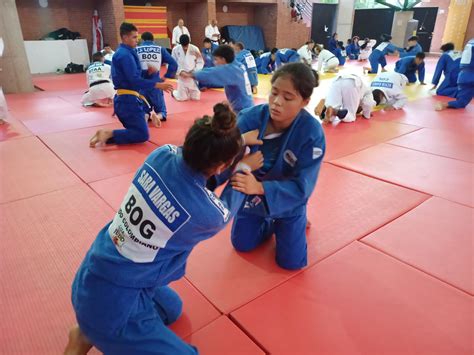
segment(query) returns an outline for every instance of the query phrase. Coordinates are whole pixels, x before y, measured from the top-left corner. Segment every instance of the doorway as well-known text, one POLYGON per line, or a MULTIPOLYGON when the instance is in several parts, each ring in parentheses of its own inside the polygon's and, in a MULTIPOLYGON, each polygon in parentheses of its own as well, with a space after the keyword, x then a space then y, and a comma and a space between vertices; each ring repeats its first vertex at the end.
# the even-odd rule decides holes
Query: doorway
POLYGON ((430 52, 431 43, 436 22, 437 15, 438 11, 438 7, 423 7, 421 8, 414 8, 414 13, 413 18, 418 20, 417 36, 420 44, 424 52, 430 52))
POLYGON ((332 35, 336 30, 336 24, 337 4, 313 4, 312 20, 311 33, 311 37, 316 43, 323 44, 325 48, 328 48, 328 42, 332 35))

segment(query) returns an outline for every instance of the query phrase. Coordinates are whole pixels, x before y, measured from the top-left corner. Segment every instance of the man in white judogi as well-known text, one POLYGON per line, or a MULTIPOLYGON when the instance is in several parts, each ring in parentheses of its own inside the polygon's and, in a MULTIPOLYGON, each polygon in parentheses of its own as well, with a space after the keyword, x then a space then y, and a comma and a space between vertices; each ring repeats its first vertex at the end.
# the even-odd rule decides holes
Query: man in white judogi
POLYGON ((87 68, 87 81, 90 89, 82 96, 82 104, 85 106, 91 106, 108 107, 112 105, 115 94, 114 86, 111 81, 111 66, 104 63, 104 55, 100 52, 98 52, 93 55, 93 63, 87 68))
POLYGON ((385 104, 384 110, 401 109, 407 102, 407 97, 403 91, 404 88, 408 82, 408 80, 406 76, 402 74, 394 72, 382 72, 375 77, 371 84, 371 88, 373 92, 373 96, 378 106, 379 104, 385 104))
POLYGON ((205 37, 210 39, 213 43, 218 44, 221 36, 219 30, 217 26, 217 21, 215 20, 211 20, 210 24, 205 28, 205 37))
POLYGON ((194 79, 192 78, 185 78, 179 75, 183 72, 190 74, 203 68, 204 64, 204 60, 198 47, 197 47, 190 43, 190 38, 186 35, 182 35, 179 39, 180 44, 173 48, 172 52, 172 56, 178 64, 177 76, 178 76, 177 90, 173 90, 173 96, 177 101, 196 100, 200 100, 200 91, 194 79))
POLYGON ((191 38, 188 28, 184 26, 184 21, 183 19, 179 19, 178 21, 178 25, 174 27, 172 34, 172 43, 173 47, 179 44, 179 40, 181 36, 181 35, 185 34, 189 36, 190 40, 191 38))
POLYGON ((346 73, 348 74, 339 74, 329 88, 324 104, 326 108, 324 122, 331 122, 335 116, 339 117, 342 122, 355 122, 357 113, 361 113, 364 118, 369 119, 371 115, 371 112, 376 103, 373 98, 371 90, 357 74, 346 73))

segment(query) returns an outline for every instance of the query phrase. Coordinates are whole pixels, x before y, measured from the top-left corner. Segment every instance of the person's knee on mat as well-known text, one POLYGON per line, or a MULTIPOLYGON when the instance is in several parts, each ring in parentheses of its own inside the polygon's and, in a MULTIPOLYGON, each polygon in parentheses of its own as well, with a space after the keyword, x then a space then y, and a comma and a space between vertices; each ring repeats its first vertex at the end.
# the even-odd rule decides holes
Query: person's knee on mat
POLYGON ((169 325, 173 323, 181 316, 182 312, 183 303, 180 297, 174 290, 167 286, 156 288, 153 298, 160 316, 165 324, 169 325))

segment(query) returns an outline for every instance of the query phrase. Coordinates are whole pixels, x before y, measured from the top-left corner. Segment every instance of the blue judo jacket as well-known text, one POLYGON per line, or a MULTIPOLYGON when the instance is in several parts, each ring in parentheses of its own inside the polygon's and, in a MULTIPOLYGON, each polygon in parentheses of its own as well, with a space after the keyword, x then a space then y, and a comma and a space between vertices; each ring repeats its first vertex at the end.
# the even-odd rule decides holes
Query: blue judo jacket
POLYGON ((236 61, 241 64, 245 66, 251 85, 252 86, 258 86, 258 76, 257 65, 255 59, 249 50, 243 49, 236 55, 235 60, 236 61))

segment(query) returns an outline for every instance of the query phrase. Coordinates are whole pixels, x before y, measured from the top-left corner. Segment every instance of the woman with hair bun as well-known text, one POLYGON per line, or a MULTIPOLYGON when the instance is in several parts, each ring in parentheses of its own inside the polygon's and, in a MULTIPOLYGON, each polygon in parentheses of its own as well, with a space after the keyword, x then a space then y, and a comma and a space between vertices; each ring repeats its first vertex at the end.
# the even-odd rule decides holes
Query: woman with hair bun
MULTIPOLYGON (((196 244, 217 234, 232 218, 244 200, 244 194, 228 187, 220 198, 204 187, 208 178, 228 168, 242 150, 244 144, 260 144, 257 139, 258 131, 248 132, 242 137, 236 122, 236 116, 226 104, 216 104, 214 108, 214 115, 198 118, 188 132, 183 147, 165 145, 152 152, 138 170, 116 216, 100 231, 79 268, 72 286, 72 301, 78 325, 71 329, 65 355, 86 354, 93 345, 104 354, 150 354, 158 352, 165 354, 197 354, 196 348, 184 342, 166 326, 180 318, 183 303, 177 293, 168 287, 169 283, 184 277, 187 259, 196 244)), ((256 170, 262 166, 263 158, 261 153, 257 152, 243 158, 234 171, 256 170)))

